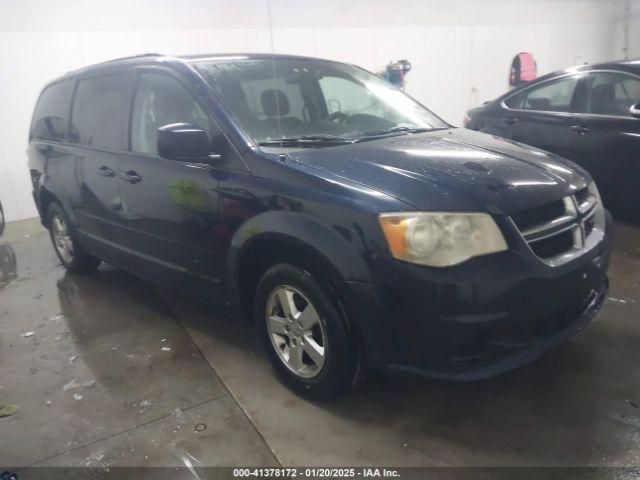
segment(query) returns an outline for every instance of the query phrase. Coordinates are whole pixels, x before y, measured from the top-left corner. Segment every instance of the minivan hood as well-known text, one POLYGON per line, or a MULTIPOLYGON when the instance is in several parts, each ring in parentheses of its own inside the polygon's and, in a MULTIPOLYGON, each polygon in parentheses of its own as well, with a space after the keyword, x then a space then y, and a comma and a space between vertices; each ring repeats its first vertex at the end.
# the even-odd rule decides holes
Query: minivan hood
POLYGON ((288 155, 292 160, 366 186, 394 197, 419 210, 432 211, 485 211, 497 214, 508 214, 555 200, 587 185, 591 178, 582 168, 555 155, 521 144, 489 135, 464 129, 452 128, 417 134, 397 136, 335 147, 289 151, 288 155))

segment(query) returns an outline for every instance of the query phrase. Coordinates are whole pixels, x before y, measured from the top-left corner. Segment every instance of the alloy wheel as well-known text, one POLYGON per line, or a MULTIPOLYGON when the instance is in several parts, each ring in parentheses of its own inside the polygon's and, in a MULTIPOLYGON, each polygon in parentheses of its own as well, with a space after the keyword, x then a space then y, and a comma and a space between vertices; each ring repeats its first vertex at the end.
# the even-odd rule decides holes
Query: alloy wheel
POLYGON ((325 362, 327 353, 326 328, 317 310, 310 300, 299 290, 291 286, 282 285, 275 288, 268 297, 266 311, 266 322, 270 340, 279 358, 286 367, 297 376, 304 378, 312 378, 319 374, 325 362))
POLYGON ((67 265, 74 261, 74 252, 73 241, 70 235, 68 227, 64 219, 60 215, 55 215, 52 220, 52 234, 54 247, 62 259, 67 265))

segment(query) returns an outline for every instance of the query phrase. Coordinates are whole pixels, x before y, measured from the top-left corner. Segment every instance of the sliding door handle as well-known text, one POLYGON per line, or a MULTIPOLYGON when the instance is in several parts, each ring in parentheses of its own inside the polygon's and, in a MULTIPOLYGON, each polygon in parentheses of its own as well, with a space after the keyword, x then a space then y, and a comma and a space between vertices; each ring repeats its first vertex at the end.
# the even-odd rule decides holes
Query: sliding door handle
POLYGON ((502 121, 508 125, 513 125, 518 122, 518 119, 514 117, 506 117, 508 118, 503 118, 502 121))
POLYGON ((576 126, 571 126, 571 130, 577 133, 577 134, 582 135, 589 133, 592 130, 588 128, 580 125, 574 125, 576 126))
POLYGON ((120 178, 132 184, 135 184, 141 181, 142 181, 142 177, 138 175, 135 171, 126 171, 128 172, 124 172, 120 173, 120 178))
POLYGON ((115 177, 116 173, 114 170, 104 165, 98 169, 98 171, 99 175, 105 177, 111 178, 115 177))

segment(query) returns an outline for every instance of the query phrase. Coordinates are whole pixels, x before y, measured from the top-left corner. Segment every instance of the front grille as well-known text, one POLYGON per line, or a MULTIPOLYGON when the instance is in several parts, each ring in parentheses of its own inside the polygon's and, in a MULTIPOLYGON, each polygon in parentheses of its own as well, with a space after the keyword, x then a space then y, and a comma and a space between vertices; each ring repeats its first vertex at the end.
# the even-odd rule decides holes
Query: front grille
POLYGON ((584 231, 585 237, 589 237, 592 232, 593 232, 595 225, 595 220, 593 215, 584 221, 584 231))
POLYGON ((513 216, 512 218, 518 228, 522 231, 528 230, 536 226, 548 223, 561 216, 564 215, 565 207, 563 199, 559 199, 559 200, 542 205, 542 206, 520 212, 513 216))
POLYGON ((589 189, 590 188, 586 187, 574 193, 577 204, 580 205, 584 204, 588 199, 590 195, 589 189))
POLYGON ((533 253, 546 263, 553 266, 564 263, 586 249, 587 244, 593 245, 599 238, 594 236, 594 231, 598 230, 602 236, 604 217, 599 207, 597 197, 590 192, 589 188, 584 188, 569 196, 549 202, 541 206, 521 211, 510 217, 533 253))
POLYGON ((549 259, 563 254, 572 249, 574 245, 574 238, 572 230, 568 230, 561 233, 530 243, 530 247, 537 256, 544 259, 549 259))

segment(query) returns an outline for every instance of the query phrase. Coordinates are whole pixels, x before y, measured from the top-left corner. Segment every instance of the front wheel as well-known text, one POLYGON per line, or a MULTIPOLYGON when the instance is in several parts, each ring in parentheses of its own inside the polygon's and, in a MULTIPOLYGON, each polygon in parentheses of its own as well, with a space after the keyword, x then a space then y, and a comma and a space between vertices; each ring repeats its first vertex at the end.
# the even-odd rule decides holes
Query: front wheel
POLYGON ((67 270, 73 273, 86 273, 95 271, 101 262, 101 260, 87 253, 80 244, 78 240, 66 213, 60 205, 53 203, 49 208, 47 219, 51 239, 55 251, 60 260, 67 270))
POLYGON ((357 382, 361 366, 360 348, 353 331, 349 331, 348 325, 339 308, 332 300, 330 291, 306 271, 288 264, 277 264, 267 270, 258 283, 255 302, 255 321, 260 331, 272 364, 285 383, 294 390, 312 398, 329 398, 343 393, 357 382))

